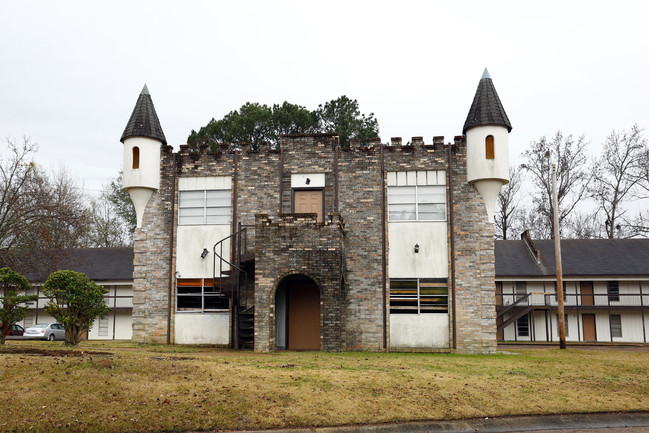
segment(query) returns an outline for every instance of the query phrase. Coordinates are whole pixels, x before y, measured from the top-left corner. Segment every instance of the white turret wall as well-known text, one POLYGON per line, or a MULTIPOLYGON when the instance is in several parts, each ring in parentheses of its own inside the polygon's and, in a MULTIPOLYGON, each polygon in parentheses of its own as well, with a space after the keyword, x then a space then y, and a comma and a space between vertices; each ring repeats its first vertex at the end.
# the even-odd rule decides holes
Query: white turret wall
POLYGON ((155 190, 159 189, 160 181, 160 160, 161 156, 160 152, 161 142, 155 139, 143 137, 132 137, 124 140, 123 189, 127 189, 137 187, 149 188, 155 190), (133 168, 133 147, 139 148, 139 168, 133 168))
POLYGON ((123 173, 122 188, 128 192, 133 202, 135 208, 137 219, 137 228, 141 227, 144 210, 154 190, 158 190, 160 186, 160 162, 161 156, 160 152, 161 144, 158 140, 144 137, 132 137, 125 140, 123 144, 124 155, 123 164, 123 173), (134 148, 138 149, 139 155, 134 165, 135 154, 134 148))
POLYGON ((503 184, 509 183, 509 160, 508 129, 502 126, 488 125, 474 127, 468 130, 466 134, 467 148, 467 178, 468 182, 472 182, 485 179, 501 179, 503 184), (488 135, 494 136, 494 159, 487 159, 485 140, 488 135))

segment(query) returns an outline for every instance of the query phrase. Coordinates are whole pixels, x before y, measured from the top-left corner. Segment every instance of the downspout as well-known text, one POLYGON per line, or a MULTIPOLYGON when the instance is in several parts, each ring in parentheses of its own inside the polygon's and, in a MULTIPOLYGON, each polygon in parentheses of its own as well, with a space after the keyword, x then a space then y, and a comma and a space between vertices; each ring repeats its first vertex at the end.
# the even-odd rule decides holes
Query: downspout
POLYGON ((167 344, 171 344, 171 314, 173 293, 173 289, 175 273, 173 267, 174 236, 175 208, 176 180, 176 156, 172 151, 171 155, 172 159, 172 171, 171 194, 170 230, 169 251, 169 272, 170 270, 168 293, 167 331, 167 344))
POLYGON ((339 202, 338 204, 339 196, 339 144, 336 144, 334 150, 334 212, 339 212, 339 202))
POLYGON ((447 146, 447 170, 448 186, 449 220, 450 242, 450 257, 451 279, 451 283, 449 289, 451 290, 452 304, 452 349, 457 349, 456 338, 456 311, 455 282, 455 257, 454 234, 454 222, 453 199, 453 185, 452 181, 453 177, 451 173, 452 167, 452 158, 451 145, 450 142, 447 146))
POLYGON ((385 185, 384 146, 379 140, 380 150, 381 201, 382 250, 382 275, 383 297, 383 347, 387 352, 387 287, 386 289, 387 281, 386 274, 387 270, 386 259, 386 208, 385 185))

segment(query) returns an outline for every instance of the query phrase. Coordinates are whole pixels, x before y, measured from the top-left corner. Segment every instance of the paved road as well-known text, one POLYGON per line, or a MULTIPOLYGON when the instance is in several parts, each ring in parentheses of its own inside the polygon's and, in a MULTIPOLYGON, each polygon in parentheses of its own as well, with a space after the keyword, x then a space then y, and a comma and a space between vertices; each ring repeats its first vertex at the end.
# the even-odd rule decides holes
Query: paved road
POLYGON ((505 417, 501 418, 422 422, 374 425, 368 425, 268 431, 264 433, 425 433, 506 433, 525 432, 548 433, 568 432, 573 433, 612 433, 616 432, 631 433, 649 432, 649 412, 636 413, 575 414, 538 416, 505 417))

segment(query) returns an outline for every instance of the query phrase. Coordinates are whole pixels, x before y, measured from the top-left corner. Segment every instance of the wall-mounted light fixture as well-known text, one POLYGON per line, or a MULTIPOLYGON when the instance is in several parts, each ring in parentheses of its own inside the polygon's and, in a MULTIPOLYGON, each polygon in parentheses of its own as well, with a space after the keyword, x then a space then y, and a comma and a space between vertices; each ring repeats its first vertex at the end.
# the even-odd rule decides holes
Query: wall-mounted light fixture
POLYGON ((201 254, 201 258, 205 259, 204 258, 209 254, 209 251, 205 248, 204 248, 201 254))
POLYGON ((420 246, 418 245, 420 244, 415 244, 414 249, 414 253, 419 253, 420 246))
POLYGON ((306 183, 305 181, 306 185, 309 185, 311 181, 310 178, 306 178, 306 183))

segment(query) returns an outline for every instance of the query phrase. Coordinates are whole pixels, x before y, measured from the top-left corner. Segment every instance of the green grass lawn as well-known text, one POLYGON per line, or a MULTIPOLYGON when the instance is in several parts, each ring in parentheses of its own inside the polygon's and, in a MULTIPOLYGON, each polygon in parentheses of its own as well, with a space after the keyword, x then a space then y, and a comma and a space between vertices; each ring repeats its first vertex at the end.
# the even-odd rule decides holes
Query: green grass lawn
POLYGON ((253 429, 450 419, 507 415, 613 411, 649 411, 649 352, 530 349, 516 350, 521 354, 480 356, 413 353, 360 353, 282 352, 259 354, 254 352, 180 346, 142 346, 129 343, 84 342, 70 354, 61 342, 8 341, 0 350, 0 404, 4 411, 0 419, 0 431, 175 431, 225 429, 253 429), (27 353, 25 349, 53 350, 45 354, 27 353))

